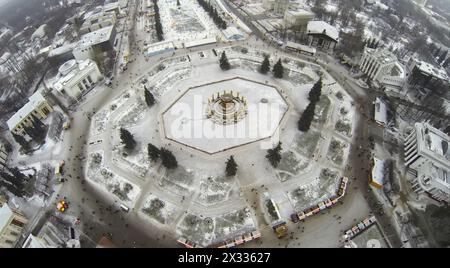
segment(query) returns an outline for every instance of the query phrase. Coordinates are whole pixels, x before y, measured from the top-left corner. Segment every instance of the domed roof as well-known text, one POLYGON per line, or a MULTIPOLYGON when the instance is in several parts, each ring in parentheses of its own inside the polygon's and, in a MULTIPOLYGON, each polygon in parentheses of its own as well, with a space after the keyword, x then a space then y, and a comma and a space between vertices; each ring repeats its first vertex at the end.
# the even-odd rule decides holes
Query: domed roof
POLYGON ((66 62, 59 67, 59 73, 64 76, 71 72, 72 70, 76 68, 77 64, 76 60, 73 59, 66 62))

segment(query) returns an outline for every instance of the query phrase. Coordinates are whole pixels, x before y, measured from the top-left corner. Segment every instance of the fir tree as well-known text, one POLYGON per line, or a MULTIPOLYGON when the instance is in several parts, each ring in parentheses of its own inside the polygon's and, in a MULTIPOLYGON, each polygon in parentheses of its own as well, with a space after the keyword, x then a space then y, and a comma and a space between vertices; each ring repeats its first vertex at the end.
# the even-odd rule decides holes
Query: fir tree
POLYGON ((154 97, 152 93, 145 87, 144 92, 145 102, 147 103, 148 107, 150 107, 154 105, 155 103, 156 102, 154 97))
POLYGON ((177 0, 177 4, 176 2, 177 6, 180 6, 180 2, 181 1, 177 0))
POLYGON ((121 128, 120 131, 120 137, 122 142, 125 146, 125 149, 130 150, 134 150, 134 149, 136 146, 136 142, 134 139, 133 135, 127 130, 123 128, 121 128))
POLYGON ((309 98, 310 102, 314 102, 315 103, 319 101, 320 100, 322 84, 322 78, 320 78, 314 85, 310 91, 309 94, 309 98))
POLYGON ((260 67, 260 73, 265 74, 267 74, 270 70, 270 64, 269 57, 267 56, 265 56, 263 61, 260 67))
POLYGON ((273 70, 274 77, 279 78, 283 78, 284 71, 284 67, 282 65, 281 59, 279 59, 277 63, 274 65, 273 70))
POLYGON ((160 150, 155 146, 154 145, 149 143, 147 149, 149 157, 151 161, 156 162, 160 154, 160 150))
POLYGON ((221 55, 220 62, 220 68, 223 70, 228 70, 230 69, 230 65, 228 61, 227 57, 225 53, 225 51, 223 51, 221 55))
POLYGON ((160 151, 160 157, 162 161, 162 165, 167 168, 169 169, 173 169, 177 167, 178 165, 177 161, 175 157, 172 153, 172 152, 164 148, 161 148, 160 151))
POLYGON ((226 164, 226 168, 225 170, 226 176, 235 176, 237 172, 237 165, 235 161, 233 156, 232 156, 227 160, 226 164))
POLYGON ((266 158, 268 159, 271 165, 275 168, 276 168, 281 160, 281 155, 280 153, 282 149, 281 147, 281 143, 278 143, 277 147, 276 147, 273 149, 269 149, 267 152, 266 158))
POLYGON ((315 107, 316 103, 310 102, 309 104, 303 113, 299 121, 298 122, 298 129, 303 132, 307 132, 310 128, 312 122, 314 118, 315 107))

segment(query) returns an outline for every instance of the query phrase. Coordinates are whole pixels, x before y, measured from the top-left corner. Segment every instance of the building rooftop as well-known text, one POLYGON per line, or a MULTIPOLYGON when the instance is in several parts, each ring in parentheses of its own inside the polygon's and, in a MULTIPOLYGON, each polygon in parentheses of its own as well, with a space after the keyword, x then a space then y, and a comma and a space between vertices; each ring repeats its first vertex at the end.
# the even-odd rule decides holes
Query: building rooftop
POLYGON ((45 248, 45 246, 40 240, 40 239, 35 236, 34 236, 31 234, 30 234, 22 246, 22 248, 45 248))
POLYGON ((397 63, 398 61, 397 57, 391 52, 389 50, 382 48, 373 49, 371 48, 366 47, 365 50, 366 52, 371 54, 374 57, 380 62, 384 64, 397 63))
POLYGON ((11 56, 11 53, 7 52, 5 52, 0 58, 0 64, 4 64, 11 56))
POLYGON ((114 9, 118 9, 120 8, 119 3, 120 2, 110 2, 112 3, 107 3, 103 5, 103 10, 105 11, 109 11, 114 9))
POLYGON ((42 103, 46 101, 41 92, 42 91, 38 91, 33 94, 33 95, 29 97, 29 101, 10 118, 7 122, 7 124, 10 130, 14 129, 19 122, 24 118, 29 115, 32 111, 42 103))
POLYGON ((435 165, 431 165, 431 174, 433 174, 433 177, 438 179, 445 183, 450 187, 450 172, 447 170, 443 168, 438 167, 435 165))
POLYGON ((290 41, 287 41, 286 43, 286 47, 288 47, 304 51, 315 54, 316 52, 316 48, 304 45, 290 41))
POLYGON ((112 26, 105 27, 95 31, 91 32, 88 33, 82 36, 80 41, 77 44, 77 48, 81 49, 84 48, 90 47, 97 44, 104 42, 110 39, 111 34, 114 28, 113 24, 112 26))
POLYGON ((82 71, 91 65, 95 64, 92 60, 88 59, 80 61, 77 61, 73 59, 64 63, 59 67, 57 76, 54 78, 53 83, 52 82, 54 88, 59 91, 74 77, 82 71))
POLYGON ((387 107, 385 103, 378 98, 376 98, 375 103, 375 121, 378 123, 382 125, 386 125, 388 123, 387 120, 387 107))
POLYGON ((437 129, 426 123, 416 123, 415 125, 417 136, 417 145, 419 153, 428 157, 434 160, 434 162, 438 163, 444 167, 450 170, 450 151, 449 149, 450 137, 437 129))
POLYGON ((164 41, 162 42, 154 43, 150 45, 145 49, 147 49, 147 53, 151 54, 156 52, 161 51, 172 49, 176 48, 175 47, 172 41, 164 41))
POLYGON ((376 184, 377 187, 381 188, 383 185, 384 181, 385 161, 381 160, 375 157, 373 161, 374 163, 372 170, 372 174, 371 179, 372 177, 372 182, 376 184))
POLYGON ((11 218, 12 216, 13 218, 13 213, 12 211, 7 204, 5 204, 1 207, 0 208, 0 233, 2 232, 4 228, 8 225, 11 218))
POLYGON ((310 34, 324 34, 326 35, 337 42, 339 37, 339 33, 337 29, 333 26, 323 21, 310 21, 308 24, 307 29, 307 33, 310 34))
POLYGON ((416 67, 422 72, 433 76, 443 80, 449 80, 449 78, 446 73, 446 71, 442 68, 438 68, 426 62, 416 60, 416 67))
POLYGON ((48 57, 52 57, 64 54, 72 51, 76 45, 76 43, 68 43, 70 44, 65 44, 59 47, 58 47, 51 49, 48 55, 48 57))
POLYGON ((223 30, 223 33, 228 40, 232 39, 236 39, 235 40, 244 38, 243 34, 235 27, 229 26, 231 27, 227 27, 227 29, 223 30))
POLYGON ((395 65, 395 67, 398 72, 397 76, 396 74, 395 76, 402 78, 406 78, 406 74, 404 66, 398 62, 396 62, 395 65))
POLYGON ((313 17, 314 15, 315 14, 311 12, 304 9, 298 9, 296 10, 288 10, 286 11, 287 15, 294 16, 298 16, 313 17))
POLYGON ((48 28, 47 24, 43 24, 34 31, 31 37, 32 39, 37 38, 43 38, 46 34, 46 28, 48 28))

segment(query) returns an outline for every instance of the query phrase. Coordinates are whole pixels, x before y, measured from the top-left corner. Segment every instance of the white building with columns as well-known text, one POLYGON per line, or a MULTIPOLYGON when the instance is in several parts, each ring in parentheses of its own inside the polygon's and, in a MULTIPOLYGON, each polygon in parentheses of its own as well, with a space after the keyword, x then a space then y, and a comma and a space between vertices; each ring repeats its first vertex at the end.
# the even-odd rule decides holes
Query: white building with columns
POLYGON ((60 66, 59 70, 54 82, 52 84, 52 88, 56 90, 61 95, 67 99, 73 100, 77 100, 86 92, 93 87, 102 77, 102 76, 96 63, 89 59, 78 61, 73 59, 66 62, 60 66))
POLYGON ((450 151, 449 149, 450 137, 437 129, 426 123, 416 123, 413 131, 405 140, 405 165, 409 168, 408 173, 413 176, 412 184, 412 188, 417 194, 426 193, 434 199, 445 202, 450 203, 450 151))
POLYGON ((375 49, 370 48, 366 47, 364 50, 359 66, 361 71, 365 74, 371 79, 378 82, 382 81, 383 77, 390 74, 394 66, 398 65, 398 61, 396 56, 393 53, 386 49, 381 48, 375 49))

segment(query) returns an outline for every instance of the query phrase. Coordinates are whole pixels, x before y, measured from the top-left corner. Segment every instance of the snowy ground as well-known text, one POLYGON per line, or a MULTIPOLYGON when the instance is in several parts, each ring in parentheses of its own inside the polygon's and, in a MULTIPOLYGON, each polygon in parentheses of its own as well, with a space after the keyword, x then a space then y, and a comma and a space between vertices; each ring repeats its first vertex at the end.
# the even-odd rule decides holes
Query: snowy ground
POLYGON ((141 208, 141 212, 153 220, 162 225, 171 225, 175 221, 177 217, 180 213, 179 207, 175 204, 174 204, 167 200, 160 199, 164 197, 159 197, 154 195, 150 193, 147 198, 145 202, 143 207, 141 208))
POLYGON ((113 173, 108 169, 104 167, 103 160, 104 155, 102 151, 90 153, 88 157, 88 161, 87 178, 101 186, 105 190, 113 194, 123 202, 129 204, 133 202, 139 193, 139 188, 133 185, 123 178, 113 173))
MULTIPOLYGON (((285 79, 275 79, 271 73, 263 75, 257 71, 266 51, 236 47, 223 48, 228 54, 233 69, 223 72, 217 64, 217 57, 211 50, 203 51, 204 57, 195 52, 186 56, 164 60, 148 71, 146 75, 137 79, 123 95, 105 107, 105 111, 99 111, 92 123, 91 134, 103 142, 92 146, 88 159, 88 177, 110 193, 116 190, 115 195, 134 205, 141 214, 158 228, 176 230, 177 234, 203 245, 210 245, 246 232, 261 228, 260 217, 252 203, 255 199, 253 189, 264 186, 279 206, 281 217, 287 219, 291 213, 307 207, 336 193, 336 185, 346 163, 351 137, 335 130, 335 126, 338 120, 348 121, 354 112, 352 101, 342 88, 318 66, 295 59, 283 60, 285 68, 285 79), (290 107, 278 130, 276 139, 261 147, 261 143, 254 143, 210 156, 165 138, 162 123, 162 114, 190 88, 205 84, 205 77, 210 81, 232 81, 235 76, 262 83, 257 86, 251 82, 226 82, 200 87, 201 103, 217 91, 236 89, 251 102, 259 103, 262 98, 273 99, 272 90, 265 92, 272 85, 277 88, 290 107), (308 92, 322 73, 323 79, 322 97, 318 104, 316 118, 309 132, 305 133, 297 131, 298 118, 308 104, 308 92), (152 162, 147 157, 147 143, 172 150, 179 165, 174 171, 165 169, 159 160, 152 162), (136 149, 124 156, 118 129, 123 126, 132 133, 137 143, 136 149), (282 159, 277 169, 271 167, 265 156, 269 147, 278 143, 278 137, 282 144, 282 159), (225 161, 233 154, 239 167, 236 177, 229 178, 224 176, 225 161), (150 109, 145 105, 143 94, 144 83, 158 101, 150 109), (120 194, 126 191, 125 182, 132 186, 128 194, 120 194), (336 140, 345 147, 336 149, 336 140), (347 114, 340 113, 340 108, 346 108, 347 114)), ((233 145, 224 139, 222 143, 203 138, 191 139, 200 146, 233 145)), ((279 57, 271 57, 272 65, 279 57)), ((175 116, 170 122, 177 121, 175 116)))
POLYGON ((218 243, 228 239, 234 238, 238 235, 254 230, 256 226, 248 209, 244 208, 235 211, 231 211, 223 215, 215 217, 204 217, 200 215, 190 213, 186 215, 177 227, 177 232, 182 236, 192 241, 195 241, 201 245, 206 246, 218 243))
POLYGON ((348 144, 343 141, 336 138, 333 138, 331 141, 328 152, 328 159, 329 159, 334 163, 339 166, 343 165, 349 150, 349 144, 348 144))
POLYGON ((278 127, 281 121, 288 109, 288 106, 276 88, 240 78, 237 78, 213 83, 208 83, 189 90, 180 98, 163 114, 164 128, 165 134, 167 138, 209 153, 214 153, 219 152, 271 136, 278 127), (239 93, 247 99, 248 103, 248 113, 247 117, 236 124, 228 125, 219 125, 206 117, 206 112, 209 98, 214 94, 225 91, 232 90, 239 93), (199 128, 204 131, 198 132, 199 128))
POLYGON ((209 177, 200 182, 199 191, 199 195, 197 201, 204 205, 209 205, 214 204, 225 201, 233 195, 233 191, 237 191, 236 186, 237 182, 234 177, 229 177, 222 175, 213 177, 209 177))
POLYGON ((302 211, 310 207, 335 195, 336 192, 339 186, 339 176, 338 172, 327 169, 323 169, 320 174, 318 178, 314 179, 311 183, 301 186, 287 193, 292 204, 297 211, 302 211))

